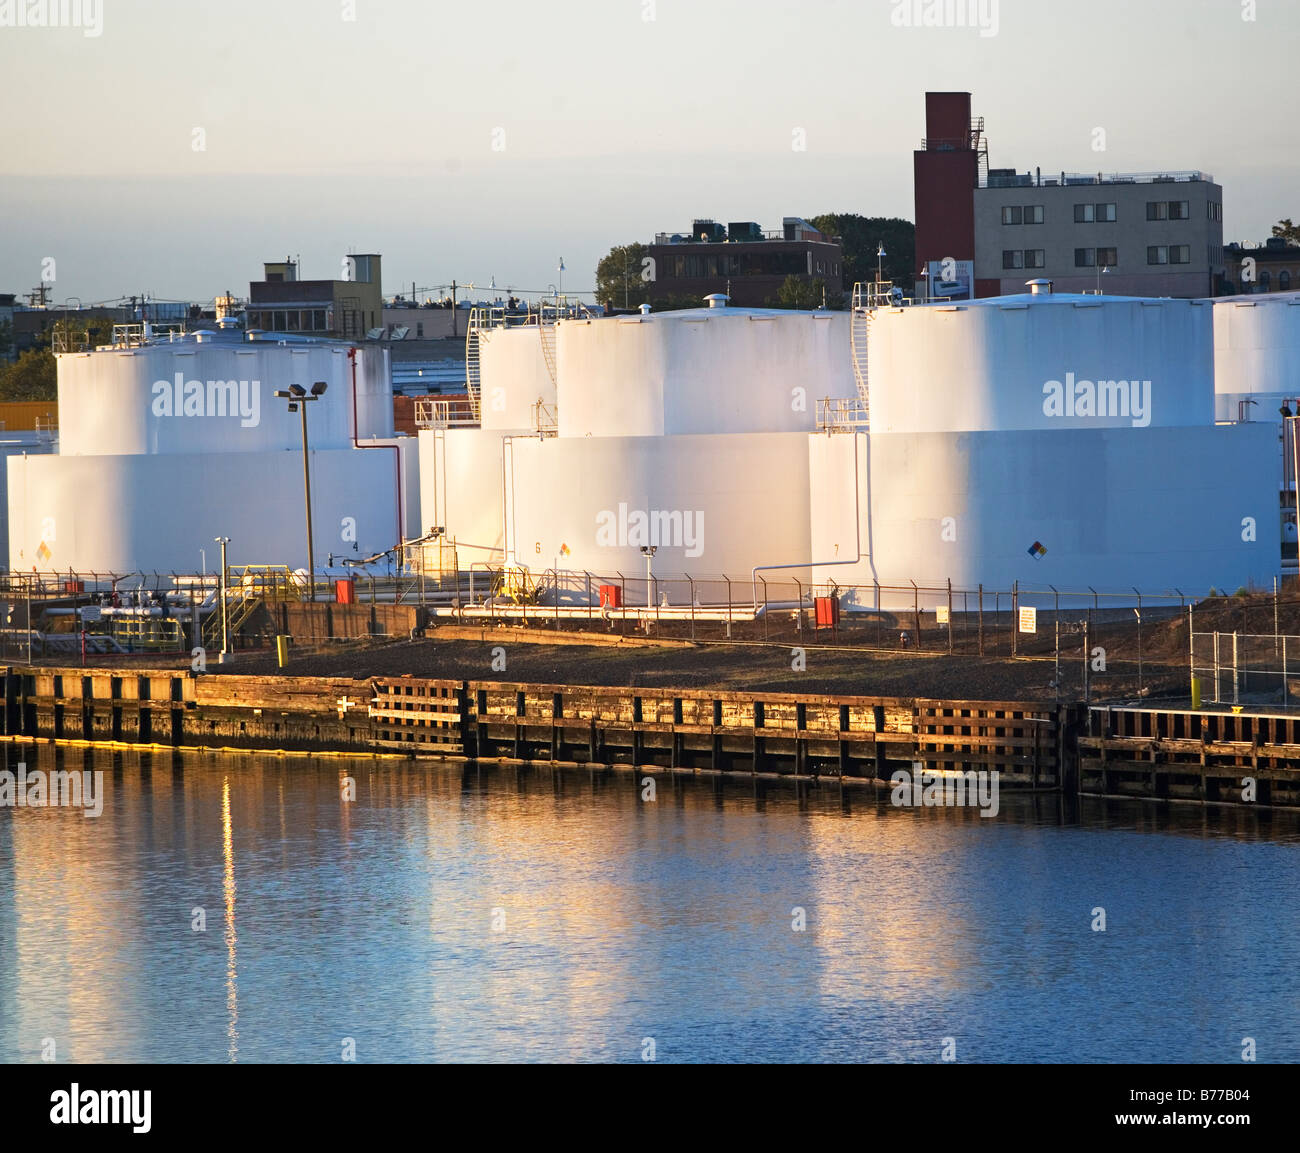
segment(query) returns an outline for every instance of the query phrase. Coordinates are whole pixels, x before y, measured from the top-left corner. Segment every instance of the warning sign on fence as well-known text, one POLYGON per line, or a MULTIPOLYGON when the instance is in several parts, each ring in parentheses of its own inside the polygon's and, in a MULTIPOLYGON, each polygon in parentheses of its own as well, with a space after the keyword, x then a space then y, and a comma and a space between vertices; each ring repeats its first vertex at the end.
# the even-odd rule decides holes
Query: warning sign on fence
POLYGON ((1021 633, 1036 634, 1036 607, 1021 607, 1019 610, 1019 620, 1018 631, 1021 633))
POLYGON ((936 623, 940 625, 949 623, 949 610, 947 606, 941 606, 935 608, 936 616, 936 623))

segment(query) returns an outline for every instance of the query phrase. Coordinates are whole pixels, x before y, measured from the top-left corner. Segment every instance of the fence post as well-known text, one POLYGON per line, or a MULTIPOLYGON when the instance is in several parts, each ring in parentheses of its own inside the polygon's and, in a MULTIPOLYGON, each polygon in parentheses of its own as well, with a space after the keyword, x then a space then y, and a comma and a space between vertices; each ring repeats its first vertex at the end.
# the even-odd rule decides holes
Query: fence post
POLYGON ((802 586, 800 581, 795 577, 797 597, 796 621, 798 638, 801 645, 803 636, 803 613, 802 615, 803 601, 802 586))
POLYGON ((1221 701, 1220 682, 1220 658, 1219 645, 1220 635, 1217 629, 1213 635, 1214 686, 1214 701, 1217 703, 1221 701))
POLYGON ((1011 627, 1012 631, 1011 650, 1013 658, 1018 655, 1018 580, 1013 582, 1011 614, 1011 627))
POLYGON ((1143 668, 1142 599, 1139 591, 1138 596, 1138 664, 1139 696, 1141 696, 1144 688, 1143 668))
POLYGON ((916 635, 916 646, 919 651, 923 647, 921 631, 921 623, 919 609, 919 591, 914 580, 911 581, 914 592, 914 623, 916 635))
POLYGON ((953 630, 952 619, 953 603, 951 577, 947 579, 948 602, 948 652, 951 654, 953 650, 953 630))
POLYGON ((732 594, 730 578, 723 574, 723 578, 727 586, 728 611, 726 633, 728 639, 731 639, 732 633, 732 594))
POLYGON ((1278 612, 1278 577, 1274 574, 1273 581, 1273 604, 1274 626, 1274 639, 1275 661, 1278 654, 1278 635, 1279 631, 1278 612))
POLYGON ((874 603, 877 626, 877 647, 882 647, 883 643, 883 616, 880 595, 880 588, 878 580, 873 577, 874 603))
POLYGON ((683 573, 688 582, 688 593, 690 600, 691 640, 694 641, 696 637, 695 628, 695 604, 696 598, 694 592, 693 579, 689 573, 683 573))
POLYGON ((766 583, 766 579, 760 576, 763 588, 764 631, 764 637, 765 641, 770 640, 769 615, 768 602, 768 592, 766 583))
POLYGON ((1233 639, 1233 705, 1239 704, 1239 677, 1238 654, 1238 635, 1235 630, 1232 635, 1233 639))
POLYGON ((978 589, 978 650, 981 657, 985 656, 984 649, 984 626, 983 603, 983 587, 981 582, 978 589))
POLYGON ((1194 625, 1193 606, 1188 605, 1189 629, 1189 692, 1190 690, 1190 681, 1194 681, 1196 677, 1194 633, 1194 625))
POLYGON ((1287 663, 1287 638, 1284 634, 1281 639, 1282 661, 1283 691, 1283 707, 1289 707, 1289 689, 1287 663))
POLYGON ((1083 625, 1083 659, 1084 663, 1083 674, 1083 682, 1085 705, 1091 705, 1091 680, 1090 675, 1091 669, 1090 634, 1089 621, 1085 618, 1083 625))

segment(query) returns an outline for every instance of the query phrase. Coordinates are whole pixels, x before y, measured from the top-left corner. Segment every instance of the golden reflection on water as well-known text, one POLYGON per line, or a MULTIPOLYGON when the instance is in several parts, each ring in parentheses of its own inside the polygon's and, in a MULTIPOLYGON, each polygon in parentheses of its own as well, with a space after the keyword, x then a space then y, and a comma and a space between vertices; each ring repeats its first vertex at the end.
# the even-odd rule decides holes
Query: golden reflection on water
MULTIPOLYGON (((59 1059, 114 1060, 156 1052, 191 1060, 320 1056, 316 1032, 279 1040, 299 1002, 348 1031, 370 1022, 382 1038, 375 1057, 438 1059, 617 1058, 638 1051, 643 1024, 690 1015, 704 1030, 770 1018, 792 1029, 823 1006, 864 1006, 903 1021, 920 1006, 982 991, 997 976, 1015 982, 1068 970, 1077 961, 1041 928, 1059 919, 1049 902, 1064 886, 1059 832, 1036 827, 1057 824, 1056 801, 1006 803, 997 821, 967 811, 894 809, 868 787, 804 789, 673 779, 667 774, 353 760, 330 764, 249 756, 109 759, 101 752, 84 763, 106 769, 107 807, 99 820, 53 811, 8 813, 13 847, 12 948, 20 1037, 0 1037, 0 1053, 31 1056, 47 1034, 59 1038, 59 1059), (283 954, 262 942, 282 929, 286 901, 303 911, 283 948, 298 963, 334 949, 348 949, 362 986, 390 982, 401 994, 400 1011, 339 997, 322 973, 296 978, 286 998, 283 954), (221 815, 225 966, 212 938, 179 937, 167 910, 211 903, 217 812, 221 815), (186 1040, 173 1023, 198 1003, 201 1026, 186 1040), (236 893, 233 808, 240 808, 242 874, 236 893), (138 967, 122 960, 141 938, 156 950, 138 967), (262 1022, 273 1022, 281 1049, 263 1049, 262 1022), (341 776, 357 780, 356 800, 340 801, 341 776), (655 801, 641 799, 646 774, 658 782, 655 801), (793 931, 793 908, 806 910, 806 931, 793 931), (236 897, 244 943, 237 968, 236 897), (189 899, 197 883, 208 899, 189 899)), ((1151 816, 1132 805, 1116 816, 1120 827, 1253 837, 1241 813, 1151 816)), ((1069 851, 1088 860, 1114 850, 1095 836, 1069 851)), ((667 1052, 688 1053, 698 1041, 683 1034, 667 1052)))
POLYGON ((229 1060, 234 1063, 237 1059, 239 1039, 238 1026, 238 999, 237 986, 235 908, 236 888, 234 872, 233 833, 231 813, 229 775, 223 778, 222 809, 222 832, 224 865, 223 886, 225 913, 225 939, 227 950, 226 988, 227 994, 227 1035, 229 1060))

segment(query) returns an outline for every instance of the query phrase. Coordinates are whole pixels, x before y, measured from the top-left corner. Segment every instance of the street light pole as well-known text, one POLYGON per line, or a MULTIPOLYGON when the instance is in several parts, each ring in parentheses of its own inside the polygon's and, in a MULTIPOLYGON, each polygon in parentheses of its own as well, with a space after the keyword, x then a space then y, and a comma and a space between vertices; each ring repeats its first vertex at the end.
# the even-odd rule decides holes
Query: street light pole
POLYGON ((309 600, 315 601, 314 566, 314 553, 308 440, 307 421, 307 409, 305 404, 300 404, 303 457, 308 564, 309 600))
POLYGON ((222 645, 220 663, 226 663, 229 654, 228 637, 227 588, 227 555, 226 548, 231 538, 223 536, 213 539, 220 545, 221 551, 220 595, 221 605, 222 645))
POLYGON ((274 396, 288 400, 288 412, 299 412, 301 421, 308 566, 309 601, 315 602, 313 523, 312 518, 309 447, 306 403, 320 399, 327 389, 327 382, 319 381, 314 383, 310 394, 301 386, 293 383, 288 390, 276 390, 274 396))
POLYGON ((641 546, 641 551, 646 558, 647 586, 646 594, 647 598, 647 610, 654 607, 653 591, 652 560, 657 551, 657 546, 641 546))

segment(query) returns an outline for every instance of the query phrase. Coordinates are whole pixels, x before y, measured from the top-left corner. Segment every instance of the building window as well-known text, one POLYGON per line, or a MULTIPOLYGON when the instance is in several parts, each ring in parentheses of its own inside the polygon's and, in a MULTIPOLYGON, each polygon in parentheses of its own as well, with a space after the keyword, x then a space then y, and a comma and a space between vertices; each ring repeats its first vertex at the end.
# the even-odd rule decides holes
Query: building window
POLYGON ((1107 248, 1098 248, 1096 251, 1096 264, 1101 267, 1108 268, 1113 268, 1118 264, 1117 249, 1113 247, 1107 248))
POLYGON ((1164 220, 1168 218, 1168 203, 1162 201, 1158 202, 1147 202, 1146 207, 1148 221, 1153 221, 1164 220))
POLYGON ((1040 205, 1023 206, 1023 218, 1025 224, 1042 224, 1044 221, 1044 207, 1040 205))
POLYGON ((1004 206, 1002 209, 1002 221, 1003 225, 1018 225, 1022 223, 1022 208, 1019 206, 1004 206))
POLYGON ((423 322, 417 322, 417 339, 423 339, 424 335, 424 326, 423 322))
POLYGON ((1024 250, 1024 268, 1041 269, 1045 267, 1045 250, 1024 250))
POLYGON ((1291 275, 1289 270, 1282 270, 1279 274, 1279 291, 1289 291, 1291 284, 1291 275))
POLYGON ((1002 254, 1002 266, 1004 270, 1011 269, 1018 269, 1023 268, 1023 252, 1019 250, 1004 250, 1002 254))
POLYGON ((1169 263, 1174 264, 1186 264, 1190 263, 1190 246, 1186 245, 1169 246, 1169 263))
POLYGON ((1269 292, 1271 289, 1271 278, 1270 273, 1266 268, 1259 273, 1258 278, 1259 290, 1262 292, 1269 292))
POLYGON ((1095 250, 1090 248, 1075 248, 1074 259, 1075 267, 1094 267, 1096 263, 1095 256, 1095 250))
POLYGON ((1174 220, 1188 220, 1190 215, 1189 210, 1190 206, 1188 201, 1174 201, 1168 203, 1169 215, 1169 219, 1174 220))
POLYGON ((1076 223, 1090 223, 1095 221, 1095 204, 1076 204, 1074 207, 1074 219, 1076 223))
POLYGON ((1167 247, 1163 246, 1149 246, 1147 250, 1147 261, 1148 265, 1163 265, 1168 263, 1169 259, 1169 251, 1167 247))
POLYGON ((1097 222, 1115 222, 1117 218, 1117 205, 1114 203, 1103 203, 1095 205, 1095 218, 1097 222))

